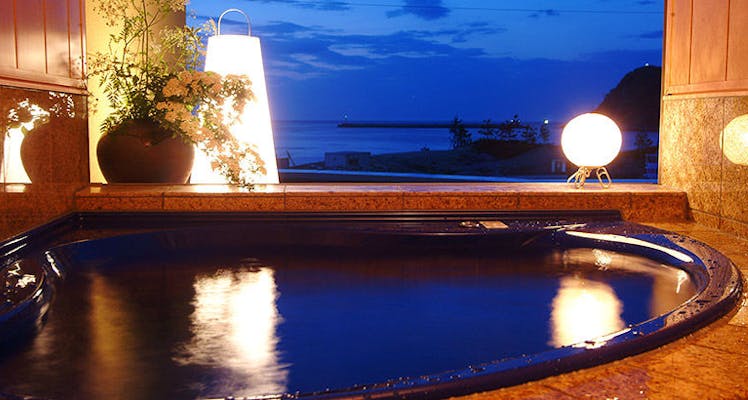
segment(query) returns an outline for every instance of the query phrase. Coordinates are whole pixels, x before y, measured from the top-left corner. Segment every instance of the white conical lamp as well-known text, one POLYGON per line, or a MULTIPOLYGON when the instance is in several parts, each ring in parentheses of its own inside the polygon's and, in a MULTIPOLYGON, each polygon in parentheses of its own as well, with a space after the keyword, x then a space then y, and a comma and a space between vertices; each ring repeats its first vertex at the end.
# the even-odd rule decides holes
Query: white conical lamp
MULTIPOLYGON (((259 38, 251 36, 248 16, 239 9, 230 9, 223 12, 219 18, 217 26, 217 34, 208 39, 204 70, 226 75, 245 75, 251 80, 254 99, 247 104, 238 122, 229 128, 238 141, 250 144, 255 148, 264 165, 264 174, 253 174, 252 183, 263 184, 278 184, 279 182, 271 119, 260 43, 259 38), (229 12, 238 12, 246 17, 248 28, 248 35, 220 34, 221 19, 229 12)), ((227 183, 226 179, 211 168, 208 156, 197 150, 190 183, 227 183)))

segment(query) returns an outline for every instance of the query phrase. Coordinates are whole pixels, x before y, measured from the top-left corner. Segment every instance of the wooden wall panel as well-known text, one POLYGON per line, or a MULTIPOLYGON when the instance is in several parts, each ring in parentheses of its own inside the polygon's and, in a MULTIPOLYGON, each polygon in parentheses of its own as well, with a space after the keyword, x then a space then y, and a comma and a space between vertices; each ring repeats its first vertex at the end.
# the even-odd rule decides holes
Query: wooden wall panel
POLYGON ((691 0, 674 0, 669 2, 667 7, 668 23, 666 37, 666 52, 667 75, 666 82, 670 85, 683 85, 689 83, 690 63, 690 54, 691 48, 690 44, 691 26, 691 0))
POLYGON ((666 0, 666 10, 663 77, 663 96, 740 96, 748 94, 748 0, 666 0))
POLYGON ((728 45, 727 76, 727 81, 748 79, 748 0, 730 0, 730 7, 729 38, 728 45))
POLYGON ((68 1, 52 0, 45 0, 45 25, 47 74, 58 76, 70 77, 70 55, 69 34, 68 1))
POLYGON ((0 0, 0 85, 77 93, 85 93, 85 82, 83 72, 83 63, 85 51, 85 35, 83 11, 83 0, 0 0))
POLYGON ((15 43, 15 37, 13 15, 14 17, 14 6, 13 1, 2 1, 0 4, 0 67, 9 68, 16 68, 15 43))
POLYGON ((46 63, 44 27, 43 6, 43 0, 22 0, 17 3, 16 12, 16 42, 18 47, 17 56, 17 68, 25 72, 34 72, 46 74, 46 63))
POLYGON ((84 75, 83 65, 85 48, 84 43, 85 37, 84 20, 82 0, 69 0, 69 38, 71 62, 70 69, 70 77, 76 79, 83 79, 84 75))
POLYGON ((729 13, 729 0, 718 0, 700 1, 693 1, 692 34, 691 32, 690 83, 720 82, 726 80, 727 44, 729 13))

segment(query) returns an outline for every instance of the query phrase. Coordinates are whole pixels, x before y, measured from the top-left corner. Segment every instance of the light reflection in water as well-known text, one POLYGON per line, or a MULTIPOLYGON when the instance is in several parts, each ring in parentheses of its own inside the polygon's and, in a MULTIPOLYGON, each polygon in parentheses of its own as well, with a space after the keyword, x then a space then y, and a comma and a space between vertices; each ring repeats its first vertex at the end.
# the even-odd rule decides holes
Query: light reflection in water
POLYGON ((198 275, 194 284, 195 296, 193 301, 194 311, 190 317, 192 338, 177 349, 174 361, 181 365, 198 365, 227 370, 222 382, 214 382, 220 387, 221 395, 246 396, 283 392, 287 391, 288 367, 279 363, 277 326, 282 320, 276 306, 277 293, 273 270, 268 268, 241 268, 230 270, 220 270, 210 275, 198 275))
POLYGON ((626 244, 637 246, 644 247, 662 252, 684 262, 694 262, 693 258, 682 252, 636 238, 612 234, 605 234, 585 232, 575 231, 565 231, 567 235, 580 237, 589 239, 626 244))
MULTIPOLYGON (((562 254, 562 264, 569 272, 576 271, 573 275, 562 277, 560 281, 560 288, 552 303, 551 320, 551 337, 550 345, 557 346, 578 345, 588 347, 595 347, 605 344, 610 335, 621 333, 627 323, 622 318, 623 304, 611 286, 606 281, 606 275, 619 276, 623 274, 645 278, 650 282, 650 292, 646 295, 650 305, 648 318, 653 318, 667 313, 686 301, 696 292, 695 284, 684 270, 639 256, 598 249, 577 248, 565 250, 562 254)), ((684 258, 689 257, 685 254, 659 246, 653 245, 658 250, 684 258)), ((606 234, 607 238, 618 241, 618 236, 606 234)))
MULTIPOLYGON (((642 276, 648 276, 652 281, 652 294, 650 300, 650 317, 656 317, 672 310, 689 299, 696 291, 695 284, 684 270, 657 262, 657 261, 639 256, 597 249, 580 249, 567 249, 563 254, 563 262, 566 267, 594 264, 597 270, 601 271, 616 270, 642 276)), ((672 250, 673 254, 678 254, 685 258, 691 256, 672 250)))
POLYGON ((142 348, 138 342, 142 339, 135 330, 128 329, 134 325, 134 314, 126 292, 122 291, 120 287, 99 274, 90 274, 90 302, 91 306, 89 319, 91 340, 90 357, 88 364, 89 379, 94 383, 84 389, 91 392, 85 395, 97 398, 111 398, 128 392, 134 399, 139 397, 143 394, 139 392, 144 384, 126 371, 142 370, 146 367, 135 350, 142 348))
POLYGON ((577 276, 561 277, 559 290, 552 303, 551 320, 551 345, 558 347, 576 344, 618 331, 624 328, 625 323, 621 317, 622 309, 622 304, 613 289, 608 284, 590 280, 577 276))

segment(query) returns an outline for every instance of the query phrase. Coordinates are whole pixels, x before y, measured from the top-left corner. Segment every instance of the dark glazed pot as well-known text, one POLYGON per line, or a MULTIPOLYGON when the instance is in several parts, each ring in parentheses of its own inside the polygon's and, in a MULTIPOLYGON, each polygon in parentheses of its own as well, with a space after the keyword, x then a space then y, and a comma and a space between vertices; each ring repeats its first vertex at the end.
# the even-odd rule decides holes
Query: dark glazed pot
POLYGON ((182 184, 187 183, 190 176, 194 157, 194 147, 180 139, 170 137, 170 133, 152 121, 138 120, 123 123, 100 139, 97 146, 97 154, 99 165, 108 183, 163 183, 182 184))

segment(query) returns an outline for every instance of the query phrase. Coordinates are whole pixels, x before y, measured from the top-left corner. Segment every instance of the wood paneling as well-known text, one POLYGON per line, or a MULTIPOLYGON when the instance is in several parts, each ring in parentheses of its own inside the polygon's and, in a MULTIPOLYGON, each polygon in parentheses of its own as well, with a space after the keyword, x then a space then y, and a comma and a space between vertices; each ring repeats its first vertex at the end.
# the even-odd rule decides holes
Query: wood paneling
POLYGON ((666 57, 667 71, 668 73, 666 81, 670 85, 681 85, 689 83, 690 61, 691 8, 691 0, 675 0, 669 2, 667 13, 668 17, 666 39, 667 46, 666 57), (682 40, 686 38, 690 40, 682 40))
POLYGON ((69 21, 68 14, 68 2, 56 0, 45 0, 45 19, 46 51, 47 73, 51 75, 70 77, 70 65, 71 61, 69 33, 68 25, 69 21))
POLYGON ((718 0, 700 1, 693 1, 692 32, 691 36, 690 83, 717 82, 726 80, 727 42, 729 6, 729 0, 718 0))
POLYGON ((727 81, 748 79, 748 0, 731 0, 730 5, 729 39, 728 44, 727 77, 727 81))
POLYGON ((19 70, 46 74, 46 59, 43 10, 43 0, 23 0, 16 3, 16 42, 18 47, 17 52, 17 67, 19 70))
POLYGON ((85 48, 82 9, 82 0, 1 0, 0 5, 0 84, 20 87, 66 91, 81 92, 85 86, 83 75, 83 61, 85 48))
POLYGON ((14 16, 14 9, 12 1, 2 1, 0 4, 0 67, 11 68, 16 68, 15 43, 15 32, 13 16, 14 16))
POLYGON ((85 37, 84 20, 82 0, 68 1, 69 5, 69 36, 71 64, 70 67, 70 78, 84 79, 84 73, 83 65, 85 48, 84 43, 85 37))
POLYGON ((706 96, 717 93, 724 95, 743 95, 748 93, 748 0, 666 0, 666 26, 664 78, 664 95, 706 96))

